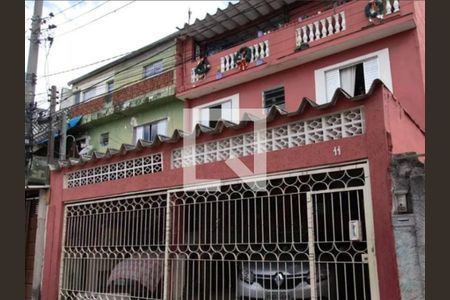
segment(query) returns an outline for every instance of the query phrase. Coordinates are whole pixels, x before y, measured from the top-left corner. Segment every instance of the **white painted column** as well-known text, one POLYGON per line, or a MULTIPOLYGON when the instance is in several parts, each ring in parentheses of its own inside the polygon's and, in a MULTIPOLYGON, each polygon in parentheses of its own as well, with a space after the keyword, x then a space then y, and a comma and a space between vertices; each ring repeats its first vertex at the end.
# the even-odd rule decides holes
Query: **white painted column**
POLYGON ((333 28, 334 30, 332 23, 332 18, 330 15, 328 18, 327 16, 328 28, 328 35, 332 35, 333 33, 333 28))
POLYGON ((326 37, 327 35, 326 20, 327 19, 321 19, 320 22, 321 22, 322 30, 322 37, 326 37))

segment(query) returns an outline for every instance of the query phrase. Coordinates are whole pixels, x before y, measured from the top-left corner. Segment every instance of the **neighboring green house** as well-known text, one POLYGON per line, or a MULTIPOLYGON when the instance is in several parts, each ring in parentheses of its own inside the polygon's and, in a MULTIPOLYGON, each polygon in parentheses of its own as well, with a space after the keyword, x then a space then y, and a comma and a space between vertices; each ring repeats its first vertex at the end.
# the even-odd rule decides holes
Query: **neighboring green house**
POLYGON ((62 94, 61 109, 68 111, 68 120, 82 115, 78 125, 68 131, 67 144, 68 157, 77 155, 77 151, 87 155, 93 151, 104 152, 109 148, 119 149, 122 144, 135 144, 140 139, 152 141, 156 135, 171 136, 175 128, 182 128, 184 102, 175 97, 176 34, 172 34, 154 43, 137 50, 121 58, 69 82, 72 90, 65 90, 62 94))

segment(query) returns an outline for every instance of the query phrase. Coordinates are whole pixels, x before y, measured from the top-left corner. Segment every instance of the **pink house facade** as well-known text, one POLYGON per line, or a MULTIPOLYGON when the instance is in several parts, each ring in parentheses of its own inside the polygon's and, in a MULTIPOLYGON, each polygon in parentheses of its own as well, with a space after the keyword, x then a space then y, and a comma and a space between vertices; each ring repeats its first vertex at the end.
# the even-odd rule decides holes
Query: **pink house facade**
POLYGON ((365 16, 367 1, 343 1, 337 4, 310 2, 301 3, 286 1, 242 1, 181 29, 177 43, 176 96, 185 101, 185 126, 168 137, 159 136, 152 142, 143 141, 76 160, 61 161, 52 168, 50 197, 48 207, 42 291, 42 299, 112 299, 118 295, 128 295, 136 299, 403 299, 392 219, 392 215, 400 211, 394 200, 390 167, 394 155, 409 152, 425 154, 424 7, 419 1, 383 1, 382 18, 365 16), (206 73, 195 71, 201 57, 207 57, 209 69, 206 73), (236 55, 244 48, 251 52, 244 68, 236 55), (257 37, 247 39, 246 28, 256 28, 257 37), (235 42, 240 34, 244 42, 235 42))

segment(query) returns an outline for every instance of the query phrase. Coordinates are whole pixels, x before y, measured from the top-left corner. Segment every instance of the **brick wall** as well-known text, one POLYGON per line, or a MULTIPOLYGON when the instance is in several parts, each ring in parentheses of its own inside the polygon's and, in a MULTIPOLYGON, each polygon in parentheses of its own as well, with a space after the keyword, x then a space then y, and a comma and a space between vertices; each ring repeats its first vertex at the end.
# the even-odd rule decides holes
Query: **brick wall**
POLYGON ((71 117, 87 114, 92 113, 99 110, 103 108, 104 98, 105 97, 101 97, 78 105, 74 107, 70 110, 70 113, 71 117))
POLYGON ((162 74, 148 79, 125 88, 121 89, 113 94, 113 104, 119 104, 128 100, 144 94, 151 91, 159 89, 174 83, 174 71, 172 70, 162 74))
MULTIPOLYGON (((113 104, 116 105, 149 92, 155 90, 174 84, 174 71, 172 70, 156 76, 149 78, 145 80, 132 85, 121 89, 113 93, 112 96, 113 104)), ((70 110, 71 117, 92 113, 97 111, 103 108, 105 95, 100 97, 92 100, 81 104, 74 107, 70 110)))

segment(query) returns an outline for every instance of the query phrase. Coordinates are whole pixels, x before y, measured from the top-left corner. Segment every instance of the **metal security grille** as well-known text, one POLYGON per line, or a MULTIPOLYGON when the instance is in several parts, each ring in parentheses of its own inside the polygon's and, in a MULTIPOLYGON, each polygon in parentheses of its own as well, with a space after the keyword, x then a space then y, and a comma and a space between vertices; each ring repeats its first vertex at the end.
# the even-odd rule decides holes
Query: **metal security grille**
POLYGON ((296 122, 277 127, 223 139, 206 143, 183 147, 184 148, 172 150, 172 168, 179 168, 208 163, 216 161, 226 160, 232 157, 236 158, 260 153, 268 152, 327 141, 340 139, 353 136, 364 134, 364 121, 363 114, 360 108, 356 108, 351 110, 329 115, 325 115, 314 119, 296 122))
POLYGON ((131 197, 104 202, 74 205, 66 207, 66 228, 61 276, 60 299, 287 299, 378 299, 374 255, 369 249, 374 249, 367 165, 357 165, 273 176, 200 188, 170 190, 165 193, 131 197), (123 298, 125 294, 133 298, 123 298))
POLYGON ((149 194, 122 198, 111 201, 96 202, 65 206, 65 233, 62 256, 62 265, 60 281, 60 299, 123 299, 118 296, 127 294, 138 296, 144 299, 160 299, 162 294, 165 242, 166 193, 161 194, 149 194), (117 298, 111 297, 116 294, 117 298))
POLYGON ((162 153, 158 153, 151 155, 137 158, 101 166, 81 170, 69 173, 65 175, 67 183, 67 187, 70 188, 114 180, 132 177, 140 175, 154 173, 162 171, 162 153))

